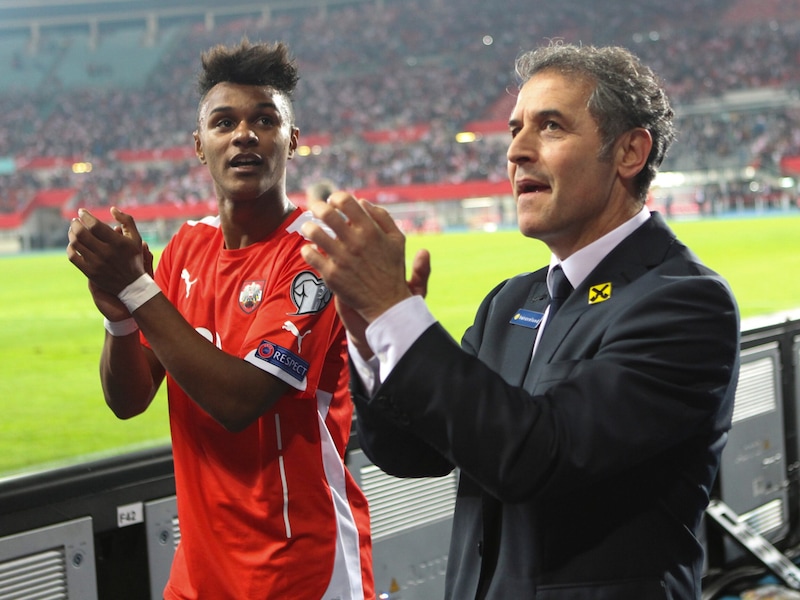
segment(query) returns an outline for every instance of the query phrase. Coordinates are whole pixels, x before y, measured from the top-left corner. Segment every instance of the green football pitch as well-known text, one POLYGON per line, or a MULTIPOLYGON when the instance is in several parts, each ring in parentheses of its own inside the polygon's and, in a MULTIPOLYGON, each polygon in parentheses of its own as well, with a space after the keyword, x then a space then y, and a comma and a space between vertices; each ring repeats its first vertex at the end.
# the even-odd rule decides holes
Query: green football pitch
MULTIPOLYGON (((98 379, 98 359, 103 337, 102 320, 91 302, 84 277, 67 260, 64 252, 49 252, 0 257, 0 330, 3 342, 0 351, 0 401, 3 405, 3 417, 0 421, 0 477, 126 452, 137 448, 168 443, 168 426, 165 396, 162 390, 147 413, 128 421, 118 421, 104 405, 98 379)), ((800 308, 800 216, 713 219, 671 222, 677 234, 710 266, 729 279, 744 318, 765 315, 800 308)), ((424 247, 431 251, 433 270, 427 299, 434 313, 457 340, 469 324, 481 299, 501 279, 542 266, 548 259, 548 251, 541 243, 524 238, 516 230, 491 233, 454 233, 409 237, 407 256, 424 247)))

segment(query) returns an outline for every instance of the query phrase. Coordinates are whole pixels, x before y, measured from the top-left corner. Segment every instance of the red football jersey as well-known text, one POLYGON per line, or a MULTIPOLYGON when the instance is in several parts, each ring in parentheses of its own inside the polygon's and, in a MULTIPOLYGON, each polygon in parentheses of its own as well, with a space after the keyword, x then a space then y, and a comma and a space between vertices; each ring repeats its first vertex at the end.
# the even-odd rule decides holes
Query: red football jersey
POLYGON ((194 403, 168 375, 167 384, 181 537, 165 594, 167 600, 286 598, 357 599, 374 598, 367 501, 344 466, 343 457, 350 432, 352 409, 348 388, 346 338, 327 287, 302 258, 299 250, 306 241, 299 232, 301 223, 312 217, 298 209, 270 237, 243 249, 225 249, 218 216, 184 224, 164 250, 155 277, 161 289, 191 325, 218 348, 276 376, 292 387, 274 406, 243 432, 230 433, 194 403))

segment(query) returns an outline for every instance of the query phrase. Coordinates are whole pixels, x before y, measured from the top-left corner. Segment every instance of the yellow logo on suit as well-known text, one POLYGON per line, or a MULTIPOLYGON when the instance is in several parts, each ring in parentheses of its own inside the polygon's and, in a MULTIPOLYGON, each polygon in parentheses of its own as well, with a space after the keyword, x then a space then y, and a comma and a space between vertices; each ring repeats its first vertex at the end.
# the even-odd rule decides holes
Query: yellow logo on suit
POLYGON ((611 297, 612 291, 612 285, 610 281, 605 283, 591 285, 589 289, 588 298, 588 302, 590 305, 606 301, 611 297))

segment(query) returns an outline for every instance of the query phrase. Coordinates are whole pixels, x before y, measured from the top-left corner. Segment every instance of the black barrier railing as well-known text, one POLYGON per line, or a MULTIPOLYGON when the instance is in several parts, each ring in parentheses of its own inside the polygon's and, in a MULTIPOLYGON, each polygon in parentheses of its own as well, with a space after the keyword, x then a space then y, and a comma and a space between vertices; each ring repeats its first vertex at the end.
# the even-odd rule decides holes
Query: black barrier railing
POLYGON ((160 497, 175 493, 171 447, 166 446, 159 447, 41 472, 22 475, 0 481, 0 537, 28 529, 52 523, 54 518, 66 519, 89 514, 95 519, 95 529, 102 530, 118 527, 118 523, 113 511, 108 510, 108 501, 115 499, 123 501, 160 497))
MULTIPOLYGON (((179 537, 174 498, 175 489, 171 448, 163 446, 95 461, 0 480, 0 598, 3 594, 3 573, 16 565, 15 544, 28 556, 33 546, 25 540, 27 531, 48 539, 51 526, 68 523, 68 531, 78 531, 90 521, 92 552, 87 553, 68 539, 52 543, 63 545, 63 586, 68 589, 72 572, 80 569, 82 557, 93 556, 96 592, 62 596, 90 600, 159 599, 169 560, 179 537)), ((714 496, 732 509, 752 529, 789 556, 796 555, 800 546, 800 438, 798 434, 800 390, 800 315, 780 315, 772 318, 744 321, 741 347, 742 369, 734 414, 734 422, 714 496)), ((402 592, 402 600, 416 600, 421 593, 439 589, 446 563, 448 520, 434 512, 427 525, 402 528, 402 522, 373 544, 381 573, 380 588, 402 592), (436 554, 422 579, 417 564, 393 565, 398 556, 416 556, 420 546, 436 554), (437 540, 422 540, 430 534, 437 540)), ((728 544, 724 535, 707 527, 706 547, 708 551, 707 584, 723 581, 727 572, 750 565, 748 573, 759 573, 747 552, 728 544)), ((380 476, 357 449, 357 440, 351 436, 349 465, 359 482, 380 476)), ((437 492, 431 504, 450 507, 455 484, 437 492)), ((372 486, 379 491, 387 487, 401 494, 404 483, 379 481, 372 486)), ((373 506, 376 515, 386 507, 373 506)))

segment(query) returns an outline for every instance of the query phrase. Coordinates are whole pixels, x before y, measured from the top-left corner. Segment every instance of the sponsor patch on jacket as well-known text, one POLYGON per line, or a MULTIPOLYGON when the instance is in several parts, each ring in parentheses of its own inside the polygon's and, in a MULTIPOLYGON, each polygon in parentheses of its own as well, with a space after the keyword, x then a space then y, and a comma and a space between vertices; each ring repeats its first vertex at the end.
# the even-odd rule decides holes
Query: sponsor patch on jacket
POLYGON ((293 378, 302 382, 305 378, 309 368, 309 363, 304 360, 294 353, 283 347, 263 339, 255 352, 255 357, 265 361, 277 367, 293 378))
POLYGON ((538 328, 543 318, 543 313, 519 308, 509 322, 512 324, 534 329, 538 328))
POLYGON ((332 298, 332 294, 325 284, 323 280, 314 273, 310 271, 303 271, 296 276, 292 283, 290 292, 292 301, 297 309, 294 314, 299 315, 316 313, 324 309, 328 304, 332 298))
POLYGON ((612 282, 607 282, 605 283, 591 285, 588 294, 588 302, 590 305, 606 301, 611 297, 612 291, 612 282))

